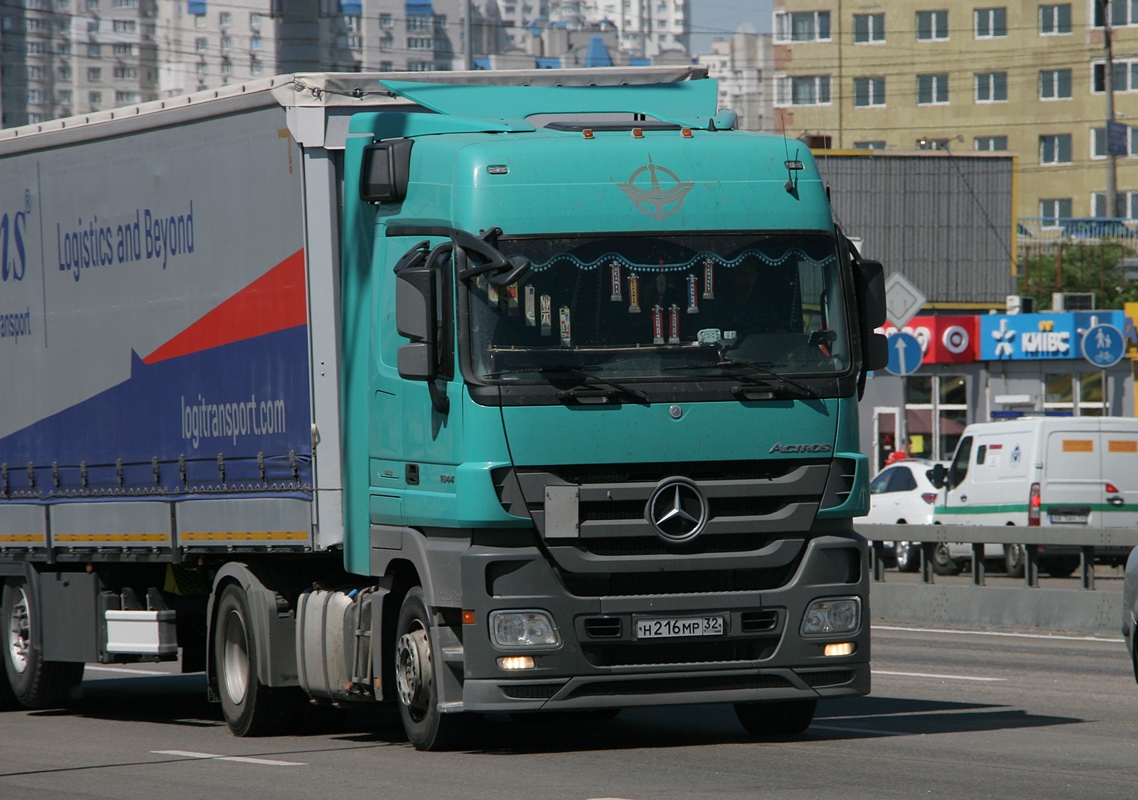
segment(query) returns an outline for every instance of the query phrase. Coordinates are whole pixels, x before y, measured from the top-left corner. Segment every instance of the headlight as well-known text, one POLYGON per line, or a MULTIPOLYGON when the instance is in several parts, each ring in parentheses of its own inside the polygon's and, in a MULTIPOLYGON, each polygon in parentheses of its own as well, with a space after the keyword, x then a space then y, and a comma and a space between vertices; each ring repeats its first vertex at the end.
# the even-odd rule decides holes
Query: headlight
POLYGON ((535 647, 560 647, 561 641, 557 627, 548 613, 540 611, 494 611, 490 615, 489 621, 493 643, 499 647, 508 648, 535 647))
POLYGON ((860 599, 856 598, 838 598, 814 601, 808 608, 804 615, 801 628, 801 635, 808 636, 830 635, 856 631, 860 624, 860 599))

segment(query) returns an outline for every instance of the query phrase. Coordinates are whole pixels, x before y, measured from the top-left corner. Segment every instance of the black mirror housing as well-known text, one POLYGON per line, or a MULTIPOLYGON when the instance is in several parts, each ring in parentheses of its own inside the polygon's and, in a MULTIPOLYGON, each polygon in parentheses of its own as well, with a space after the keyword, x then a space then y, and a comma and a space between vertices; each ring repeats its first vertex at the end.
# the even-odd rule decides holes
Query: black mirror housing
POLYGON ((432 268, 416 267, 401 270, 396 276, 396 326, 399 334, 411 340, 409 344, 400 345, 397 355, 397 365, 400 376, 409 380, 432 380, 437 373, 436 308, 436 273, 432 268))
POLYGON ((399 202, 406 197, 409 182, 410 156, 413 143, 413 139, 404 138, 378 142, 367 146, 363 151, 359 190, 361 200, 370 203, 399 202))
POLYGON ((938 489, 944 488, 947 480, 947 471, 943 464, 937 464, 926 472, 926 476, 933 485, 938 489))

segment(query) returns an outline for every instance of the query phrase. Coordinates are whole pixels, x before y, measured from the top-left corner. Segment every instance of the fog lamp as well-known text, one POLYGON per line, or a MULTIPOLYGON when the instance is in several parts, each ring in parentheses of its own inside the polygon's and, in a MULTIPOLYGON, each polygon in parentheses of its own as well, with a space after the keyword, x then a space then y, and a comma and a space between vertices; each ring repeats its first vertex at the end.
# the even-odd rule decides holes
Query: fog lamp
POLYGON ((497 646, 505 648, 528 647, 558 647, 561 643, 558 630, 549 613, 538 611, 496 611, 491 613, 489 618, 492 642, 497 646))
POLYGON ((536 666, 532 656, 509 656, 507 657, 501 657, 497 659, 497 663, 500 668, 504 670, 519 670, 532 669, 536 666))
POLYGON ((801 635, 806 636, 828 635, 856 631, 860 625, 860 600, 856 598, 834 598, 812 602, 806 611, 801 626, 801 635))
POLYGON ((824 656, 847 656, 852 654, 854 650, 854 646, 852 642, 845 642, 841 643, 832 643, 825 645, 824 652, 824 656))

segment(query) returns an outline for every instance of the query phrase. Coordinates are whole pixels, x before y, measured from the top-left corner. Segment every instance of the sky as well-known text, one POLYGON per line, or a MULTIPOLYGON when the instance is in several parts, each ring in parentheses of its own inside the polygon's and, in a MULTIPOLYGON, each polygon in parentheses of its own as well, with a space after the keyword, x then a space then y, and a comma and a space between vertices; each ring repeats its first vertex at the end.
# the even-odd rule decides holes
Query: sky
POLYGON ((771 0, 691 0, 692 20, 692 54, 710 53, 711 43, 714 38, 729 36, 741 22, 749 22, 756 32, 771 32, 771 0))

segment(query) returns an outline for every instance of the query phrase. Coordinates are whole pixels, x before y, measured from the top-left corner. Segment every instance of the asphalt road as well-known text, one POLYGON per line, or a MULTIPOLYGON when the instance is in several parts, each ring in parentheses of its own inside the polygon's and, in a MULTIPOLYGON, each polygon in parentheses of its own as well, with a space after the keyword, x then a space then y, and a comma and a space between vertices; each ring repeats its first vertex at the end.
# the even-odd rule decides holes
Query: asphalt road
POLYGON ((0 798, 110 798, 286 800, 293 798, 485 798, 489 800, 622 798, 626 800, 685 798, 895 798, 931 797, 1118 798, 1138 795, 1138 689, 1120 639, 999 632, 957 632, 911 628, 874 629, 874 691, 870 697, 824 703, 806 736, 790 740, 753 740, 743 732, 729 706, 628 710, 607 723, 488 719, 481 725, 478 749, 454 753, 418 753, 401 740, 394 715, 369 720, 315 708, 304 722, 305 733, 261 739, 234 739, 220 720, 218 709, 205 702, 202 677, 89 668, 81 696, 70 710, 0 714, 0 798))

